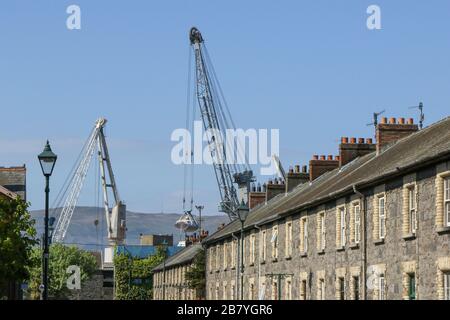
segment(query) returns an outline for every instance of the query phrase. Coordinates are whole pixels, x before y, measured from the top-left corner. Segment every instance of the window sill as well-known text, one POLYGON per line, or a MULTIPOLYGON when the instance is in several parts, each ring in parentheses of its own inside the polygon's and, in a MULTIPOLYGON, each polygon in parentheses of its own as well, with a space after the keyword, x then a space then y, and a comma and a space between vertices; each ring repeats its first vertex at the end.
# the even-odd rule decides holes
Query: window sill
POLYGON ((324 255, 325 254, 325 250, 323 249, 322 249, 316 253, 318 253, 318 255, 324 255))
POLYGON ((285 260, 291 260, 292 258, 292 256, 290 255, 286 256, 285 255, 285 260))
POLYGON ((307 257, 307 252, 301 252, 300 255, 300 257, 307 257))
POLYGON ((336 250, 336 251, 341 252, 341 251, 345 251, 345 246, 341 246, 343 247, 338 247, 336 250))
POLYGON ((350 247, 351 249, 356 250, 354 249, 359 249, 359 243, 353 243, 355 244, 351 244, 350 247))
POLYGON ((249 266, 254 266, 254 262, 250 262, 252 263, 249 263, 249 266))
POLYGON ((234 265, 232 268, 231 266, 231 270, 235 270, 236 268, 234 265))
POLYGON ((450 233, 450 226, 446 226, 442 227, 438 227, 437 230, 436 230, 439 235, 448 234, 450 233))
POLYGON ((264 265, 266 263, 265 260, 263 260, 259 263, 262 265, 264 265))
POLYGON ((374 241, 375 246, 376 245, 379 245, 384 244, 385 241, 384 238, 382 239, 378 239, 374 241))
POLYGON ((412 240, 416 239, 416 235, 414 233, 411 233, 407 234, 402 237, 405 241, 412 240))
POLYGON ((272 262, 277 262, 278 260, 278 258, 272 258, 272 262))

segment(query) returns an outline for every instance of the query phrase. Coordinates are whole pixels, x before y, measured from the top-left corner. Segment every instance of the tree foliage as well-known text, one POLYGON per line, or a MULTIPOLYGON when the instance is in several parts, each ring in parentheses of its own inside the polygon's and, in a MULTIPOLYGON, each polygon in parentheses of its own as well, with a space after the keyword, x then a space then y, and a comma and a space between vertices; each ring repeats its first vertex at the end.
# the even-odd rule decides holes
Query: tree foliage
MULTIPOLYGON (((50 246, 49 269, 49 297, 53 299, 66 299, 70 295, 70 291, 67 287, 67 279, 71 274, 67 272, 67 268, 72 265, 78 266, 80 269, 80 275, 81 285, 90 278, 97 268, 96 258, 89 252, 78 248, 74 246, 68 246, 61 244, 53 244, 50 246)), ((33 264, 32 268, 30 269, 31 279, 29 285, 29 290, 30 298, 34 299, 38 299, 40 295, 39 286, 42 282, 41 278, 42 274, 42 249, 35 247, 32 252, 33 264)))
POLYGON ((0 199, 0 291, 10 282, 21 282, 29 279, 29 272, 28 268, 32 263, 31 254, 33 246, 37 243, 36 237, 35 222, 27 211, 29 204, 18 198, 14 199, 0 199))
POLYGON ((206 257, 205 250, 201 250, 195 257, 193 261, 193 265, 191 269, 186 272, 186 279, 188 283, 189 288, 194 289, 196 293, 196 296, 200 299, 205 299, 206 293, 206 276, 205 278, 206 270, 206 257))
POLYGON ((115 278, 115 299, 122 300, 148 300, 152 299, 152 269, 161 263, 162 263, 166 256, 166 251, 162 248, 158 248, 156 254, 147 258, 143 259, 134 258, 128 254, 116 254, 114 258, 115 278))

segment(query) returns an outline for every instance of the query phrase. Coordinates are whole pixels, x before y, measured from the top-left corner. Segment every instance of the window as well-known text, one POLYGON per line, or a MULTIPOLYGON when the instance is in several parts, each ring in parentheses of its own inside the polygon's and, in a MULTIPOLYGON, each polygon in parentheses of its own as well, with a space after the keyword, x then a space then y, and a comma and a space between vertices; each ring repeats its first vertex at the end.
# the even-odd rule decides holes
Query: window
POLYGON ((223 269, 226 270, 228 266, 228 243, 225 242, 223 246, 223 269))
POLYGON ((209 249, 209 253, 210 251, 209 258, 209 271, 212 272, 213 268, 213 264, 214 250, 213 252, 214 248, 212 247, 210 248, 209 249))
POLYGON ((408 296, 409 300, 416 300, 416 283, 415 274, 413 273, 409 274, 408 275, 408 296))
POLYGON ((380 196, 378 200, 378 207, 379 227, 379 239, 384 239, 385 237, 385 198, 384 196, 380 196))
POLYGON ((254 281, 255 280, 251 279, 248 293, 250 295, 248 296, 249 300, 254 300, 255 298, 255 288, 254 281))
POLYGON ((216 260, 215 262, 216 270, 219 270, 220 266, 220 245, 217 245, 216 250, 216 260))
POLYGON ((225 300, 227 300, 227 283, 225 280, 223 283, 223 295, 222 299, 225 300))
POLYGON ((274 226, 272 229, 272 236, 271 240, 272 246, 272 259, 276 260, 278 257, 278 226, 274 226))
POLYGON ((236 248, 236 244, 237 240, 233 239, 231 243, 231 267, 234 268, 236 267, 236 257, 237 253, 236 248))
POLYGON ((278 291, 278 284, 276 280, 273 280, 272 283, 272 300, 279 300, 278 291))
POLYGON ((360 204, 358 203, 353 206, 354 230, 354 243, 358 244, 360 242, 361 238, 361 225, 360 208, 360 204))
POLYGON ((285 284, 286 286, 285 291, 286 289, 285 296, 285 300, 292 300, 292 281, 290 277, 289 276, 286 280, 285 284))
POLYGON ((345 207, 346 206, 342 206, 337 208, 336 223, 336 247, 339 249, 345 247, 346 241, 346 235, 345 237, 346 229, 346 228, 345 207))
POLYGON ((415 234, 416 230, 416 203, 415 188, 416 187, 412 186, 408 188, 408 198, 409 202, 408 206, 409 210, 408 209, 409 219, 409 231, 411 234, 415 234))
POLYGON ((444 179, 444 210, 445 222, 446 226, 450 227, 450 177, 448 177, 444 179))
POLYGON ((450 272, 444 272, 444 299, 446 300, 450 300, 450 272))
POLYGON ((341 277, 339 279, 338 277, 339 291, 339 300, 345 300, 345 278, 341 277))
POLYGON ((378 299, 381 300, 385 300, 385 278, 383 274, 379 276, 378 287, 378 299))
POLYGON ((256 235, 252 234, 250 236, 250 264, 253 265, 255 261, 255 236, 256 235))
POLYGON ((300 300, 306 300, 307 287, 307 283, 306 279, 305 279, 300 282, 300 300))
POLYGON ((326 233, 325 224, 325 213, 323 212, 318 215, 317 226, 317 250, 320 251, 324 251, 325 249, 325 242, 326 236, 325 231, 326 233))
POLYGON ((261 232, 261 262, 265 262, 266 258, 266 246, 267 248, 266 241, 266 232, 265 230, 261 232))
POLYGON ((359 276, 354 276, 353 279, 353 289, 352 287, 353 292, 353 296, 354 300, 359 300, 360 285, 359 276))
POLYGON ((231 300, 235 300, 236 298, 235 285, 234 281, 231 282, 230 291, 231 289, 230 294, 231 300))
POLYGON ((318 291, 318 300, 325 300, 325 282, 323 278, 321 278, 320 280, 319 278, 318 291))
POLYGON ((292 222, 290 221, 286 221, 286 234, 285 243, 285 256, 287 257, 291 257, 292 253, 292 222))
POLYGON ((300 220, 300 250, 302 254, 306 254, 308 250, 308 234, 307 223, 307 219, 308 218, 304 217, 300 220))

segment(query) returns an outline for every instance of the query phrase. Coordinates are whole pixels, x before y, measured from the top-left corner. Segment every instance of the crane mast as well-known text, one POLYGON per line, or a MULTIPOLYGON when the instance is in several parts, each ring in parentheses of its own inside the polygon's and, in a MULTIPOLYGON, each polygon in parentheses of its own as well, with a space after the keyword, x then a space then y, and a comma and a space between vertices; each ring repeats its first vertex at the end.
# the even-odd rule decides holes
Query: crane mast
POLYGON ((225 129, 226 119, 226 115, 223 110, 220 101, 220 95, 216 92, 214 87, 215 81, 213 73, 215 71, 208 69, 207 61, 205 61, 204 46, 204 42, 200 31, 195 27, 190 30, 190 43, 194 50, 195 60, 196 96, 199 107, 204 128, 207 136, 209 149, 212 159, 215 175, 219 189, 221 200, 219 207, 219 211, 227 213, 231 221, 237 218, 237 209, 241 201, 248 203, 248 194, 251 182, 254 181, 253 173, 249 168, 247 164, 245 170, 239 170, 238 166, 232 164, 228 161, 225 147, 221 133, 221 129, 225 129), (238 184, 239 196, 234 185, 238 184))
POLYGON ((98 158, 103 191, 104 207, 107 228, 108 240, 110 245, 118 245, 124 242, 126 235, 126 207, 120 199, 113 172, 103 129, 108 120, 101 118, 96 121, 95 126, 88 139, 82 151, 80 160, 76 165, 76 169, 74 174, 71 178, 66 190, 69 192, 66 198, 53 233, 52 242, 63 242, 65 237, 86 177, 96 146, 98 150, 98 158), (111 189, 114 199, 114 206, 110 210, 110 203, 108 195, 108 189, 111 189))

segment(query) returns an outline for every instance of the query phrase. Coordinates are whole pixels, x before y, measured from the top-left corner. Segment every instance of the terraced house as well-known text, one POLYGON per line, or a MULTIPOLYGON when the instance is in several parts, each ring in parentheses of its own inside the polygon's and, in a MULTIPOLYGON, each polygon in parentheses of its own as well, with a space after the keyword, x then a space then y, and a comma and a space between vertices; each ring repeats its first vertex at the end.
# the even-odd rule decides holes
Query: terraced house
MULTIPOLYGON (((308 168, 290 170, 285 181, 269 181, 265 188, 249 193, 250 212, 244 224, 244 278, 243 295, 247 299, 450 299, 450 118, 444 119, 422 130, 410 119, 383 118, 376 128, 376 143, 371 139, 342 138, 338 156, 313 156, 308 168)), ((240 296, 238 249, 241 221, 234 221, 204 240, 207 260, 206 288, 208 299, 236 299, 240 296)))

